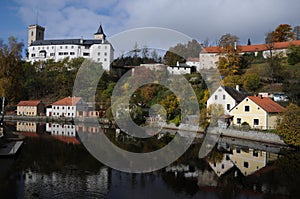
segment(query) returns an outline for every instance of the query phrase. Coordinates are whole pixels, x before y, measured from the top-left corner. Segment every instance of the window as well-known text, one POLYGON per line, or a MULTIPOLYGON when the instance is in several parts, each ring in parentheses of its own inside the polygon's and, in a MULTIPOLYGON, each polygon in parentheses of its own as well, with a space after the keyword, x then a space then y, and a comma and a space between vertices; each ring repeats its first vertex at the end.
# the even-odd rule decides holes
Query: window
POLYGON ((85 49, 89 49, 89 46, 85 46, 85 49))
POLYGON ((253 122, 254 125, 259 125, 259 119, 254 119, 253 122))
POLYGON ((253 151, 253 155, 254 157, 258 157, 258 152, 257 151, 253 151))
POLYGON ((228 109, 226 110, 230 110, 230 104, 227 104, 226 108, 228 109))
POLYGON ((63 55, 63 52, 59 52, 59 55, 63 55))
POLYGON ((32 32, 31 30, 31 36, 35 35, 34 34, 33 30, 32 32))
POLYGON ((237 118, 237 124, 241 124, 241 118, 237 118))
POLYGON ((107 52, 106 53, 105 51, 104 56, 107 56, 107 52))
POLYGON ((218 98, 217 94, 216 96, 215 94, 215 100, 219 99, 218 98))
POLYGON ((62 46, 60 46, 60 49, 62 49, 62 46))
POLYGON ((244 167, 247 168, 249 167, 249 163, 248 162, 244 162, 244 167))
POLYGON ((68 52, 64 52, 64 55, 68 55, 68 52))
POLYGON ((102 47, 99 45, 98 48, 99 49, 102 47))
POLYGON ((105 63, 107 60, 105 57, 104 59, 105 63))
POLYGON ((71 49, 75 48, 73 47, 75 46, 71 46, 71 49))
POLYGON ((248 106, 245 106, 245 112, 249 112, 250 110, 250 106, 246 105, 248 106))
POLYGON ((238 147, 236 150, 237 153, 241 153, 240 149, 238 147))
POLYGON ((97 61, 100 62, 100 58, 98 58, 97 61))
POLYGON ((35 57, 35 56, 34 52, 32 55, 31 53, 31 57, 35 57))
POLYGON ((89 53, 83 53, 83 56, 89 56, 89 53))
POLYGON ((223 100, 227 99, 226 98, 226 95, 223 95, 223 100))
POLYGON ((68 46, 65 46, 65 49, 68 49, 68 46))
POLYGON ((75 52, 70 52, 70 55, 75 55, 75 52))
POLYGON ((98 52, 98 56, 100 56, 100 52, 98 52))

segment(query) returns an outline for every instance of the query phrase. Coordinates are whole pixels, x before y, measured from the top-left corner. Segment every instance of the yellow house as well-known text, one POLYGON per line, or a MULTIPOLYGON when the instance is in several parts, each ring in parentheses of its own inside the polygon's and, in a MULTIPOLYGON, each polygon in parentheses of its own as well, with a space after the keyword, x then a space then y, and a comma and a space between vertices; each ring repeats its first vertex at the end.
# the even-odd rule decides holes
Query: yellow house
POLYGON ((267 160, 267 155, 265 151, 257 151, 253 149, 249 149, 248 151, 242 150, 239 148, 235 148, 234 150, 233 148, 232 154, 230 157, 231 160, 237 167, 241 172, 242 174, 246 176, 251 174, 261 169, 266 166, 267 160))
POLYGON ((234 116, 233 123, 233 125, 240 125, 244 122, 247 122, 250 126, 251 128, 270 129, 274 129, 276 124, 276 121, 278 114, 285 110, 284 109, 284 108, 272 100, 271 99, 260 96, 248 96, 241 102, 232 109, 230 111, 230 115, 234 116))
POLYGON ((28 101, 20 101, 17 105, 17 115, 30 116, 39 116, 45 114, 45 105, 39 100, 30 100, 28 101))

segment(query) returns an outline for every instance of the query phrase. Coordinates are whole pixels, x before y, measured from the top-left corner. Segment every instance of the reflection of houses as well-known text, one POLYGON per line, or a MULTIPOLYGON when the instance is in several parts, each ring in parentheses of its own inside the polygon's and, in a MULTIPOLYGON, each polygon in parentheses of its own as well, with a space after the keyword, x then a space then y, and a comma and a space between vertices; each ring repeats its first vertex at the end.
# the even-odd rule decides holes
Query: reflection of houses
POLYGON ((76 131, 82 133, 99 133, 101 130, 102 129, 98 126, 91 125, 85 124, 87 125, 82 124, 82 125, 79 124, 75 126, 76 131))
POLYGON ((37 131, 37 123, 35 122, 19 122, 21 121, 17 122, 16 126, 16 130, 19 132, 31 132, 36 133, 37 131))
POLYGON ((232 161, 237 167, 241 172, 242 174, 246 176, 249 175, 266 166, 267 160, 267 153, 264 151, 257 151, 253 149, 249 149, 246 151, 239 148, 235 148, 237 149, 233 149, 232 154, 230 157, 230 158, 232 161))
MULTIPOLYGON (((266 58, 271 55, 270 54, 270 50, 272 49, 273 56, 275 54, 282 54, 282 56, 286 56, 287 54, 288 48, 293 45, 298 46, 300 46, 300 40, 295 40, 297 41, 277 42, 276 42, 272 44, 261 44, 253 45, 241 46, 237 46, 237 48, 238 52, 242 55, 248 53, 253 53, 256 57, 260 51, 261 52, 263 57, 266 58)), ((204 69, 217 68, 217 61, 218 63, 220 57, 225 55, 224 54, 224 50, 222 47, 216 46, 211 46, 203 49, 200 53, 200 60, 199 58, 200 64, 200 69, 204 69)))
POLYGON ((210 97, 207 101, 207 108, 212 104, 220 104, 224 108, 224 112, 225 114, 229 114, 229 111, 235 106, 243 100, 246 96, 245 94, 241 92, 238 85, 237 85, 235 89, 231 87, 227 86, 220 86, 210 97))
POLYGON ((77 144, 81 143, 77 140, 76 136, 76 132, 75 125, 71 124, 65 124, 51 123, 47 123, 46 126, 46 131, 50 133, 53 137, 59 140, 68 143, 77 144))
POLYGON ((28 101, 20 101, 17 105, 17 115, 36 116, 43 115, 45 112, 45 105, 39 100, 30 100, 28 101))
POLYGON ((278 114, 285 110, 284 109, 284 108, 272 100, 268 98, 265 98, 261 96, 249 96, 246 98, 240 103, 230 111, 230 115, 234 116, 233 124, 237 125, 241 125, 243 122, 247 122, 250 126, 251 127, 256 128, 267 129, 271 129, 275 128, 276 122, 276 121, 278 114))
POLYGON ((228 154, 224 154, 223 158, 221 162, 209 162, 209 164, 214 171, 218 176, 219 177, 225 173, 233 167, 234 165, 230 159, 230 155, 228 154))
POLYGON ((87 104, 83 101, 81 97, 67 97, 53 103, 52 106, 52 108, 48 108, 47 111, 47 116, 60 117, 87 117, 88 115, 88 108, 87 104))

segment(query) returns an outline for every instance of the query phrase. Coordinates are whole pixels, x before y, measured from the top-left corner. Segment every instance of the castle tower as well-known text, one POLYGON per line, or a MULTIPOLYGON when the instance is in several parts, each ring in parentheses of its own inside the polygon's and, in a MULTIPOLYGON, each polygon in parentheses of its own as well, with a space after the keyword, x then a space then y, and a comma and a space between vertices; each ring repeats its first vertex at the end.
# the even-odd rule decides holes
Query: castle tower
POLYGON ((97 40, 101 40, 105 41, 106 37, 106 36, 103 30, 102 25, 100 25, 97 32, 94 34, 94 39, 97 40))
POLYGON ((35 41, 40 40, 44 40, 44 34, 45 28, 39 25, 35 24, 36 25, 29 25, 28 28, 28 46, 29 46, 35 41))

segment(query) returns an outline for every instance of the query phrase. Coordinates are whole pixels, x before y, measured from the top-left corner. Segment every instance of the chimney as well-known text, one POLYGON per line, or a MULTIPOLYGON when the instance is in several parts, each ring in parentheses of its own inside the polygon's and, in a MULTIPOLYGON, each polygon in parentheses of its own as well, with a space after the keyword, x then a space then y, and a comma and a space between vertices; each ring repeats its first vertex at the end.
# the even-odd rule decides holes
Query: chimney
POLYGON ((239 86, 240 85, 236 85, 236 90, 239 91, 240 91, 239 86))

